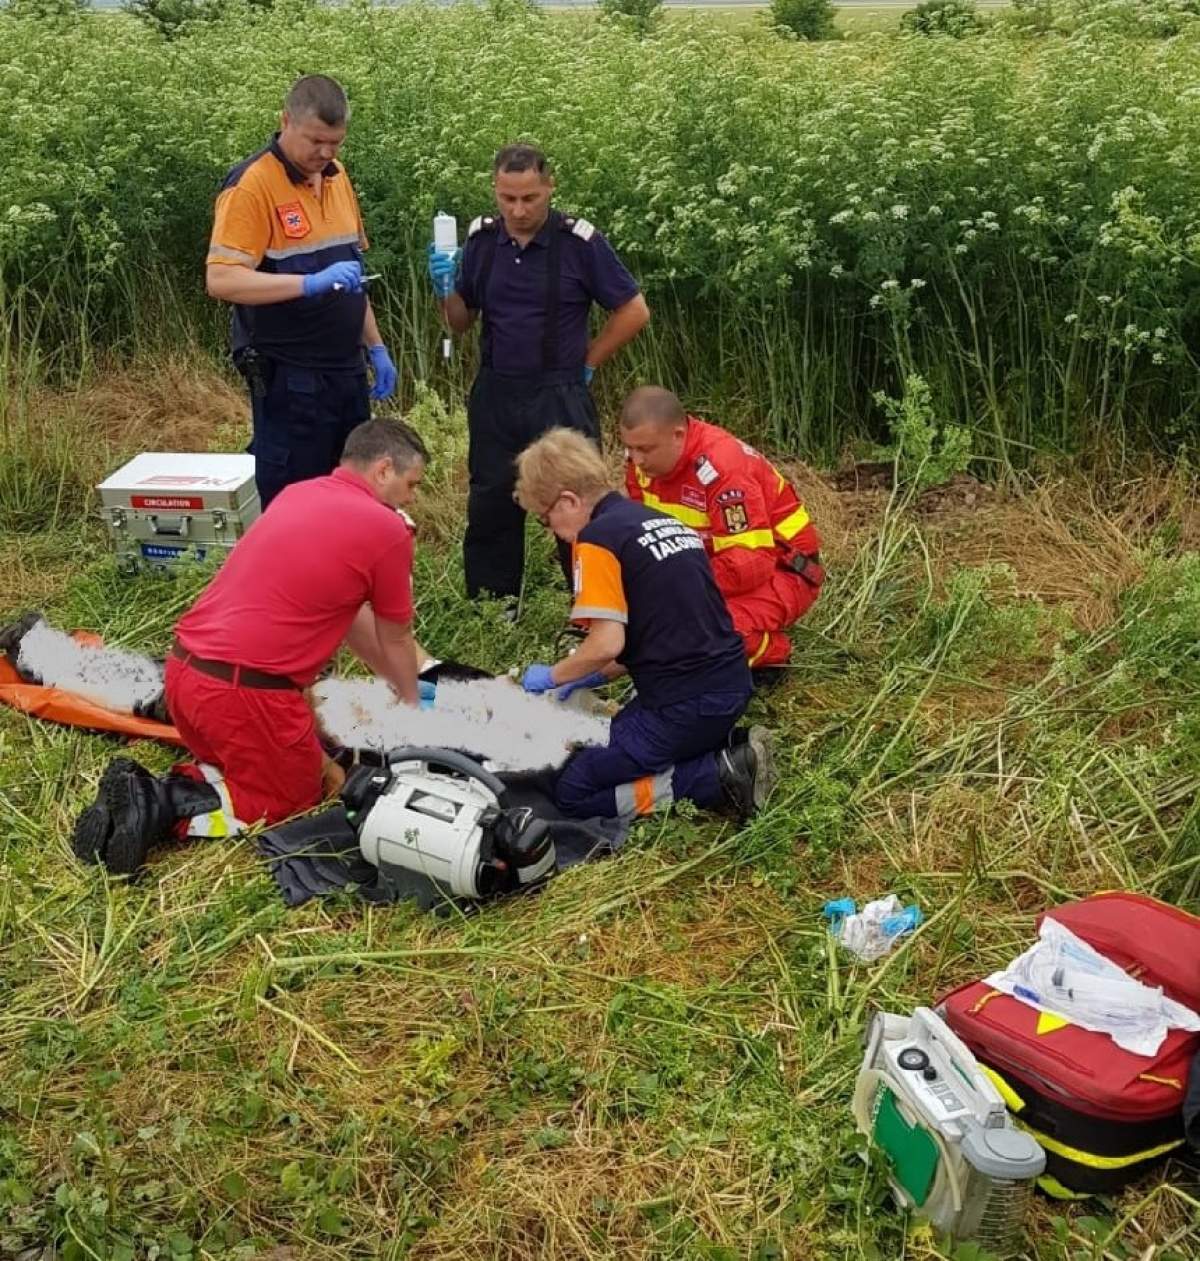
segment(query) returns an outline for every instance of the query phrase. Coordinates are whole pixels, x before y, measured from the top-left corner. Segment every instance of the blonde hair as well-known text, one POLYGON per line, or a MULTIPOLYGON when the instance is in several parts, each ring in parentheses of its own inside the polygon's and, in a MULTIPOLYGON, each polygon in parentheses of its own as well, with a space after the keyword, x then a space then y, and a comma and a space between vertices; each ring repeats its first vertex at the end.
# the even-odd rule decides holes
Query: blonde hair
POLYGON ((517 456, 517 478, 514 497, 524 510, 540 515, 548 511, 563 492, 571 491, 583 499, 599 496, 611 489, 607 469, 600 451, 592 441, 577 431, 560 427, 549 430, 517 456))

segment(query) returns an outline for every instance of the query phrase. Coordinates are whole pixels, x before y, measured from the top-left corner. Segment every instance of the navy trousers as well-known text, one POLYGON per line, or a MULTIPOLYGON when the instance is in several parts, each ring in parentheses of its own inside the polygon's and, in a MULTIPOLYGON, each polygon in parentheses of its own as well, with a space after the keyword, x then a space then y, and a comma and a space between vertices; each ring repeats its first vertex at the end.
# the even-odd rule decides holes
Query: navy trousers
POLYGON ((555 788, 556 804, 564 814, 574 817, 631 817, 645 814, 685 798, 706 809, 722 803, 716 756, 747 706, 749 690, 715 693, 658 708, 648 708, 637 697, 621 709, 612 721, 608 746, 579 749, 564 766, 555 788))
MULTIPOLYGON (((525 377, 509 377, 482 367, 473 385, 468 402, 469 455, 469 493, 464 548, 465 581, 468 595, 474 599, 485 591, 502 598, 520 594, 524 564, 524 511, 513 501, 516 456, 546 431, 559 425, 574 429, 599 442, 599 422, 593 401, 579 370, 547 372, 525 377)), ((570 548, 559 545, 559 558, 570 583, 570 548)))
POLYGON ((351 430, 371 417, 366 369, 361 372, 324 372, 275 363, 267 365, 264 395, 251 394, 253 437, 249 450, 255 455, 255 477, 262 509, 288 484, 331 473, 340 461, 345 440, 351 430))

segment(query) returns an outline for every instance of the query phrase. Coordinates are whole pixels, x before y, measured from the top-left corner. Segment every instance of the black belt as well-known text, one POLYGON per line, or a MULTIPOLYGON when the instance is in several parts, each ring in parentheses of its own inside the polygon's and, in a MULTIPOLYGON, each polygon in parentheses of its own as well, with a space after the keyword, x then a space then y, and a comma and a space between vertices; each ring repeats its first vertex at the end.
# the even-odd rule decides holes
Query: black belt
POLYGON ((185 648, 176 640, 172 648, 172 656, 202 673, 239 686, 263 690, 286 690, 303 691, 302 687, 290 678, 220 661, 199 658, 185 648))

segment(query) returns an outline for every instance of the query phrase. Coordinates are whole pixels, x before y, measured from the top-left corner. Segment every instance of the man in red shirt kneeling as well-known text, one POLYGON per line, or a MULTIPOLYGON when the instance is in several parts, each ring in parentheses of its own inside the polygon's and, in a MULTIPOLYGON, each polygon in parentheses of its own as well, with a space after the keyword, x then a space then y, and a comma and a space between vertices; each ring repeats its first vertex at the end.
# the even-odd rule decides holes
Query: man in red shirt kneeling
POLYGON ((761 453, 722 428, 688 415, 676 395, 658 386, 644 386, 632 392, 622 408, 620 435, 627 451, 626 486, 630 498, 669 515, 695 530, 703 540, 718 585, 744 647, 751 670, 783 665, 790 658, 791 644, 785 629, 805 614, 817 597, 825 575, 819 560, 820 538, 792 486, 761 453))
POLYGON ((165 694, 171 716, 195 761, 158 778, 132 759, 115 758, 102 777, 96 802, 81 814, 73 835, 73 850, 82 861, 102 863, 115 873, 129 873, 141 866, 150 847, 172 836, 224 837, 258 822, 272 824, 314 806, 340 789, 343 774, 322 750, 306 690, 343 643, 390 684, 402 702, 419 704, 417 653, 412 633, 412 530, 398 510, 411 502, 424 471, 428 452, 414 430, 395 420, 370 420, 350 431, 339 467, 332 474, 286 486, 232 550, 220 572, 178 624, 166 668, 165 694))

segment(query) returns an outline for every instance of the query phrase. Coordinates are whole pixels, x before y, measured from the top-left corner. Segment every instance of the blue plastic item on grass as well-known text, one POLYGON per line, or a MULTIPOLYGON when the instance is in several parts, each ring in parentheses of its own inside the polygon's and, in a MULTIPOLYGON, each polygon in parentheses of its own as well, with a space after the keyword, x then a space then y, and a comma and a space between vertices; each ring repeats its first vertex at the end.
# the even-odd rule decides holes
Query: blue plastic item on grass
POLYGON ((824 905, 823 912, 824 917, 832 922, 830 927, 837 928, 841 921, 855 913, 857 908, 854 899, 848 897, 829 901, 824 905))
POLYGON ((886 917, 882 922, 881 927, 884 934, 889 937, 896 937, 913 931, 919 926, 923 919, 923 914, 915 904, 907 907, 898 914, 886 917))

